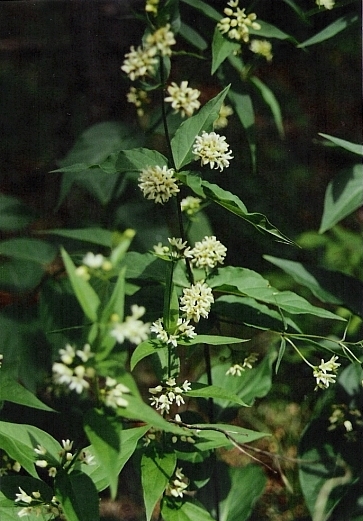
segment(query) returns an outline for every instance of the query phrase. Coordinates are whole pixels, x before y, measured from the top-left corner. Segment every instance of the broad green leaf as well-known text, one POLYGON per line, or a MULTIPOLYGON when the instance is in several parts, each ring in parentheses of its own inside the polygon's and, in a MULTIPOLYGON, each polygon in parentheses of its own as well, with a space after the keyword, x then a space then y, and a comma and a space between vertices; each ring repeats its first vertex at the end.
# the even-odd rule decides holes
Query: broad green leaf
POLYGON ((257 213, 249 213, 243 202, 235 195, 230 192, 223 189, 216 185, 203 180, 201 184, 207 197, 226 209, 250 223, 261 232, 271 234, 280 242, 287 244, 293 244, 293 242, 280 232, 277 228, 273 226, 263 214, 257 213))
POLYGON ((122 425, 117 418, 107 415, 103 410, 97 409, 92 409, 86 413, 84 420, 84 430, 94 450, 95 455, 101 466, 107 469, 112 499, 116 497, 117 491, 119 468, 118 456, 121 450, 120 435, 122 425))
POLYGON ((182 0, 182 2, 194 8, 200 12, 204 14, 211 19, 216 21, 220 21, 223 16, 217 11, 208 4, 204 2, 201 0, 182 0))
POLYGON ((159 166, 162 167, 168 165, 168 161, 165 156, 155 150, 144 148, 138 148, 136 149, 124 150, 119 153, 116 163, 116 172, 138 172, 149 167, 159 166))
POLYGON ((146 340, 138 345, 132 354, 130 362, 130 368, 132 372, 137 364, 143 359, 153 354, 158 350, 162 349, 167 352, 167 348, 164 343, 156 339, 146 340))
POLYGON ((235 446, 234 442, 242 444, 248 443, 262 438, 270 434, 254 431, 233 425, 220 423, 221 424, 197 424, 192 426, 197 430, 200 429, 194 445, 198 450, 202 451, 213 450, 219 448, 231 449, 235 446))
POLYGON ((51 412, 55 411, 49 407, 38 399, 35 395, 18 382, 9 376, 5 374, 3 369, 0 380, 0 401, 6 401, 23 405, 29 407, 51 412))
POLYGON ((45 230, 37 232, 38 233, 50 235, 55 235, 60 237, 64 237, 79 241, 87 242, 104 246, 110 248, 112 244, 112 233, 111 231, 96 227, 89 227, 91 228, 77 229, 57 229, 45 230))
POLYGON ((226 58, 232 53, 237 51, 240 49, 241 45, 228 39, 223 36, 220 30, 216 26, 214 33, 212 43, 212 65, 211 74, 213 75, 226 58))
MULTIPOLYGON (((134 453, 137 446, 138 442, 150 428, 148 424, 144 426, 128 429, 123 429, 120 433, 120 443, 121 449, 118 454, 117 461, 118 474, 120 474, 124 466, 134 453)), ((94 464, 82 466, 83 471, 89 475, 94 483, 98 491, 102 491, 108 487, 110 483, 110 476, 107 467, 103 466, 97 459, 93 445, 85 448, 91 455, 95 456, 96 463, 94 464)))
POLYGON ((300 329, 290 317, 282 317, 280 313, 261 303, 252 298, 233 295, 225 295, 217 299, 213 306, 213 312, 223 317, 227 317, 235 323, 254 327, 258 329, 266 330, 283 331, 286 326, 296 332, 301 332, 300 329))
POLYGON ((176 465, 176 456, 175 452, 169 453, 163 452, 165 453, 160 454, 155 451, 148 451, 142 455, 141 462, 141 477, 146 514, 146 520, 150 521, 154 508, 161 497, 166 487, 174 472, 176 465))
POLYGON ((184 502, 180 505, 176 506, 172 505, 165 498, 162 503, 161 511, 162 515, 164 521, 214 521, 214 519, 204 507, 199 503, 195 500, 191 501, 189 500, 184 502))
POLYGON ((34 477, 18 475, 19 476, 2 475, 0 482, 0 486, 2 494, 7 498, 11 500, 13 504, 16 498, 16 494, 19 493, 19 486, 31 497, 33 491, 38 491, 41 495, 44 502, 50 502, 53 497, 53 492, 52 488, 43 481, 35 478, 34 477))
POLYGON ((358 316, 362 316, 363 311, 362 308, 363 283, 355 278, 337 271, 332 271, 302 263, 265 255, 264 258, 268 261, 277 266, 293 277, 295 281, 310 289, 314 295, 323 302, 338 305, 345 306, 358 316))
POLYGON ((235 294, 244 295, 273 306, 292 314, 311 314, 319 317, 345 321, 340 317, 320 307, 314 306, 302 297, 290 291, 279 291, 272 287, 269 282, 256 272, 248 269, 229 266, 224 268, 220 268, 217 273, 209 279, 209 286, 221 292, 235 294))
POLYGON ((341 171, 329 184, 325 193, 324 210, 322 220, 319 231, 319 233, 323 233, 363 205, 363 167, 360 163, 351 168, 341 171))
POLYGON ((235 344, 249 341, 249 339, 242 339, 234 337, 221 336, 215 335, 198 335, 193 338, 179 341, 178 343, 181 345, 192 345, 199 344, 218 345, 222 345, 235 344))
POLYGON ((171 142, 173 157, 176 169, 179 170, 193 160, 192 148, 196 137, 204 131, 210 132, 213 128, 213 122, 217 119, 220 109, 230 87, 228 86, 216 96, 205 104, 196 115, 189 118, 183 122, 176 132, 171 142))
POLYGON ((47 433, 31 425, 13 423, 0 421, 0 446, 10 457, 19 462, 24 469, 33 477, 37 477, 37 473, 34 466, 34 462, 38 459, 34 450, 39 444, 47 450, 47 458, 57 462, 59 458, 59 454, 61 447, 59 443, 47 433))
POLYGON ((200 176, 196 172, 188 171, 182 171, 177 174, 177 177, 182 183, 191 188, 192 191, 197 195, 203 198, 205 198, 205 196, 204 192, 202 188, 202 180, 200 176))
POLYGON ((363 154, 363 148, 362 144, 353 143, 339 138, 322 133, 319 133, 319 135, 330 141, 336 145, 355 154, 362 156, 363 154))
POLYGON ((199 50, 203 51, 207 49, 208 45, 205 39, 196 31, 190 26, 182 22, 181 23, 179 31, 179 35, 183 37, 187 41, 199 50))
MULTIPOLYGON (((228 489, 222 495, 225 499, 221 500, 219 505, 220 513, 220 521, 247 521, 251 516, 255 503, 264 491, 267 481, 266 475, 261 466, 254 465, 250 464, 242 468, 230 467, 229 474, 231 482, 228 486, 228 489)), ((224 482, 219 485, 223 489, 224 482)))
POLYGON ((35 217, 34 212, 30 208, 14 197, 0 193, 0 230, 9 231, 21 230, 31 223, 35 217))
POLYGON ((62 247, 61 251, 63 260, 72 286, 77 298, 86 316, 94 323, 97 319, 97 312, 100 302, 99 297, 88 281, 77 275, 75 265, 66 251, 62 247))
POLYGON ((272 113, 276 127, 278 131, 281 138, 285 137, 284 136, 284 131, 281 111, 279 102, 277 100, 272 90, 263 82, 256 76, 251 76, 250 80, 260 93, 262 98, 267 105, 270 109, 272 113))
MULTIPOLYGON (((234 90, 229 90, 228 96, 239 119, 242 125, 245 130, 250 150, 251 157, 252 169, 254 172, 256 169, 256 145, 255 122, 254 110, 251 98, 248 93, 238 92, 234 90)), ((231 56, 229 58, 231 62, 231 56)))
POLYGON ((58 471, 55 480, 55 485, 56 497, 60 502, 63 510, 66 517, 67 521, 99 521, 99 499, 96 487, 89 476, 82 472, 75 471, 68 474, 63 471, 58 471))
POLYGON ((22 238, 13 238, 0 242, 0 255, 2 255, 16 259, 39 263, 45 265, 53 261, 57 253, 57 248, 51 244, 43 240, 22 238))
POLYGON ((231 402, 237 404, 241 406, 248 406, 244 401, 240 399, 238 395, 230 392, 223 387, 219 387, 215 385, 207 385, 199 383, 192 383, 192 389, 186 393, 188 397, 207 398, 207 399, 212 398, 216 400, 223 400, 231 402))
POLYGON ((320 43, 335 36, 337 34, 358 21, 360 17, 356 14, 350 13, 336 20, 331 24, 317 34, 305 41, 301 43, 296 47, 303 48, 320 43))

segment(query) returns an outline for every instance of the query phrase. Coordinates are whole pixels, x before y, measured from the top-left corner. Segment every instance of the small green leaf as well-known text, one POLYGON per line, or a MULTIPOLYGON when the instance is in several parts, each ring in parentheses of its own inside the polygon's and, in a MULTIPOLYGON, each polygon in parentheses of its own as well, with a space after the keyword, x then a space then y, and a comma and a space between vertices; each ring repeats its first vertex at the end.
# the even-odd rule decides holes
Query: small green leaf
POLYGON ((195 500, 191 501, 189 500, 184 502, 180 505, 173 505, 164 499, 162 503, 161 511, 164 521, 214 521, 214 519, 204 507, 199 503, 195 500))
POLYGON ((319 135, 330 141, 336 145, 355 154, 362 156, 363 154, 363 145, 354 143, 322 133, 319 133, 319 135))
POLYGON ((179 35, 181 36, 188 42, 198 49, 198 50, 203 51, 207 49, 208 45, 205 39, 196 31, 192 27, 182 22, 181 23, 179 31, 179 35))
POLYGON ((188 391, 186 395, 191 397, 206 398, 211 398, 219 400, 227 400, 230 402, 237 404, 241 406, 248 406, 244 401, 240 399, 238 395, 230 392, 224 388, 213 385, 207 385, 199 383, 192 383, 192 390, 188 391))
POLYGON ((156 339, 146 340, 138 345, 132 354, 130 362, 130 366, 131 372, 139 362, 143 359, 153 354, 158 350, 162 349, 166 351, 168 349, 165 344, 160 341, 156 339))
POLYGON ((77 275, 75 265, 66 251, 62 247, 61 251, 63 260, 72 286, 78 300, 86 316, 94 323, 97 319, 97 312, 100 302, 99 298, 97 294, 89 283, 81 277, 77 275))
POLYGON ((281 138, 285 137, 284 136, 284 131, 281 111, 280 106, 272 90, 263 82, 256 76, 251 76, 250 80, 260 93, 262 98, 271 111, 275 122, 275 124, 281 138))
POLYGON ((36 233, 51 235, 55 235, 72 239, 79 241, 87 242, 104 246, 110 248, 112 244, 112 233, 111 231, 96 227, 89 227, 91 228, 77 229, 60 229, 42 230, 36 233))
POLYGON ((280 344, 277 361, 276 360, 275 372, 277 375, 279 367, 286 349, 286 341, 285 337, 282 336, 281 339, 280 344))
POLYGON ((214 33, 212 43, 212 65, 211 74, 213 75, 226 58, 232 53, 237 51, 240 49, 241 45, 228 39, 223 36, 220 30, 216 26, 214 33))
POLYGON ((202 181, 201 177, 196 172, 190 171, 182 171, 177 174, 177 178, 187 186, 190 187, 193 192, 197 195, 205 199, 205 195, 201 185, 202 181))
POLYGON ((148 451, 142 455, 141 464, 141 476, 146 515, 146 520, 150 521, 154 508, 161 497, 166 487, 174 472, 176 465, 176 456, 175 452, 158 454, 156 451, 148 451))
POLYGON ((193 161, 192 149, 196 137, 204 131, 210 132, 213 128, 213 122, 217 119, 220 109, 230 87, 228 86, 216 96, 205 104, 196 115, 189 118, 181 124, 171 142, 172 151, 176 169, 178 170, 193 161))
POLYGON ((0 242, 0 255, 2 255, 13 258, 32 262, 36 262, 44 265, 53 261, 57 253, 56 247, 45 241, 36 239, 15 238, 0 242))
POLYGON ((99 521, 99 500, 96 488, 90 477, 86 473, 74 471, 69 474, 60 469, 55 478, 55 485, 56 497, 60 502, 63 510, 66 517, 67 521, 99 521))
POLYGON ((284 32, 275 26, 269 23, 259 19, 257 21, 261 27, 258 29, 249 28, 250 35, 255 35, 260 37, 271 38, 275 38, 281 40, 286 40, 288 39, 294 42, 296 42, 295 38, 288 34, 284 32))
POLYGON ((193 425, 193 428, 198 431, 200 429, 194 445, 198 450, 202 451, 213 450, 219 448, 225 448, 230 449, 234 447, 234 443, 238 443, 245 444, 270 435, 265 433, 254 431, 233 425, 219 423, 221 424, 199 424, 193 425))
POLYGON ((351 168, 341 171, 329 184, 325 193, 324 210, 322 220, 319 231, 319 233, 323 233, 329 229, 363 205, 363 167, 360 163, 351 168))
POLYGON ((6 401, 19 404, 38 409, 50 412, 55 412, 55 411, 42 402, 31 392, 22 385, 8 375, 4 374, 4 370, 2 370, 3 374, 1 375, 0 386, 0 401, 6 401))
POLYGON ((201 0, 182 0, 182 2, 196 9, 200 12, 204 14, 211 19, 217 21, 217 22, 221 20, 222 16, 222 15, 208 4, 204 2, 201 0))
MULTIPOLYGON (((252 166, 252 170, 256 171, 256 144, 255 121, 254 109, 251 98, 246 92, 238 92, 235 90, 229 90, 228 96, 239 119, 242 125, 245 130, 250 150, 252 166)), ((230 55, 229 59, 232 61, 230 55)))
POLYGON ((249 341, 249 339, 242 339, 234 337, 221 336, 215 335, 198 335, 193 338, 184 340, 178 341, 178 344, 183 345, 207 344, 210 345, 222 345, 235 344, 249 341))
POLYGON ((143 169, 150 167, 158 166, 162 167, 168 165, 168 161, 165 156, 155 150, 144 148, 138 148, 136 149, 124 150, 119 153, 116 163, 116 168, 117 172, 139 172, 143 169))
POLYGON ((348 27, 355 23, 359 21, 359 16, 356 14, 350 13, 336 20, 331 24, 321 31, 312 37, 305 41, 301 43, 296 47, 303 48, 320 43, 326 40, 331 38, 348 27))

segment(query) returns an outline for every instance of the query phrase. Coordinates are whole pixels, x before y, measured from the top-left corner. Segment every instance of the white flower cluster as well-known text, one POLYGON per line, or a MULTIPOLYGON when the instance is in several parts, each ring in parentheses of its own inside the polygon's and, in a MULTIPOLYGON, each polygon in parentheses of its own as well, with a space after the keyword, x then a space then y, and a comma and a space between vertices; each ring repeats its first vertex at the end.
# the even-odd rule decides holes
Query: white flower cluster
POLYGON ((16 497, 15 502, 25 506, 17 513, 18 517, 27 517, 31 515, 38 517, 41 516, 44 520, 46 515, 56 516, 57 519, 62 520, 66 520, 59 502, 54 495, 52 499, 48 504, 43 500, 39 491, 32 491, 30 495, 25 492, 21 487, 18 487, 20 492, 16 493, 16 497))
POLYGON ((187 248, 184 253, 185 257, 190 258, 192 263, 198 268, 212 269, 218 265, 216 264, 223 264, 226 255, 227 249, 221 242, 217 240, 215 236, 205 236, 203 240, 196 242, 194 248, 191 249, 187 248))
POLYGON ((89 389, 90 385, 88 381, 96 375, 93 367, 82 365, 87 363, 95 355, 91 351, 90 344, 85 344, 82 350, 76 350, 70 344, 66 344, 65 348, 59 350, 60 357, 62 362, 55 362, 52 367, 53 375, 53 379, 56 384, 68 386, 69 390, 73 390, 80 394, 85 390, 89 389), (79 359, 83 364, 78 363, 79 359))
POLYGON ((233 365, 227 370, 225 374, 227 375, 236 376, 241 376, 244 371, 245 371, 247 367, 248 369, 252 369, 253 365, 256 361, 258 359, 258 355, 256 353, 252 353, 247 357, 245 358, 242 364, 238 364, 238 363, 233 365))
POLYGON ((339 356, 333 355, 329 361, 325 362, 321 358, 321 364, 313 368, 313 375, 316 379, 316 384, 315 391, 319 388, 324 389, 328 388, 330 383, 335 383, 336 376, 337 370, 341 364, 336 362, 339 356))
POLYGON ((328 10, 334 9, 333 8, 335 4, 335 0, 316 0, 316 4, 320 7, 323 7, 328 10))
POLYGON ((226 141, 225 136, 221 136, 213 132, 208 133, 203 131, 201 136, 197 136, 194 143, 192 151, 196 160, 201 160, 201 166, 209 165, 211 169, 220 169, 221 172, 225 168, 229 167, 230 161, 233 158, 232 151, 229 151, 229 145, 226 141))
POLYGON ((104 396, 104 402, 106 406, 113 408, 124 407, 124 408, 128 406, 128 402, 126 398, 125 400, 124 394, 129 394, 130 390, 128 387, 114 379, 110 377, 106 377, 105 388, 101 391, 104 396))
POLYGON ((211 288, 207 286, 204 282, 200 281, 188 288, 183 288, 183 295, 180 300, 181 305, 180 310, 185 313, 187 320, 192 320, 195 322, 199 322, 200 318, 208 318, 209 312, 214 299, 211 288))
POLYGON ((189 217, 194 215, 200 210, 201 202, 202 204, 202 199, 192 196, 187 196, 186 198, 182 199, 181 203, 181 211, 186 213, 189 217))
POLYGON ((356 441, 357 433, 358 431, 363 425, 362 413, 357 409, 348 408, 348 406, 344 404, 333 404, 332 407, 333 411, 329 419, 330 424, 327 431, 332 431, 341 428, 344 430, 344 436, 350 441, 356 441))
POLYGON ((3 476, 7 475, 10 471, 18 472, 21 470, 21 466, 19 462, 12 459, 6 454, 5 453, 1 455, 0 464, 0 478, 3 476))
POLYGON ((146 0, 145 10, 146 12, 154 14, 155 16, 157 15, 159 2, 161 0, 146 0))
POLYGON ((188 486, 189 482, 188 478, 182 473, 183 468, 178 468, 175 470, 175 474, 172 480, 168 484, 165 493, 167 496, 171 496, 177 498, 182 498, 185 492, 185 490, 188 486))
POLYGON ((176 379, 171 377, 166 380, 164 385, 159 385, 154 388, 149 388, 149 392, 153 395, 150 399, 151 405, 162 412, 169 413, 171 405, 175 402, 177 406, 184 404, 183 394, 191 390, 191 383, 186 379, 183 384, 179 386, 176 383, 176 379))
POLYGON ((127 101, 130 103, 134 104, 137 109, 137 113, 139 117, 143 116, 144 114, 144 107, 151 102, 147 92, 141 89, 138 89, 133 86, 131 86, 129 91, 127 94, 127 101))
POLYGON ((150 331, 150 323, 145 323, 139 320, 145 313, 145 307, 136 305, 132 305, 131 308, 132 315, 126 317, 122 323, 118 322, 118 317, 116 314, 112 317, 114 324, 109 334, 116 339, 118 343, 122 344, 127 340, 133 344, 137 345, 147 339, 150 331))
POLYGON ((218 117, 215 121, 213 125, 215 129, 225 128, 228 124, 228 119, 226 119, 234 113, 233 108, 228 105, 224 105, 226 104, 222 103, 219 113, 218 117))
POLYGON ((163 204, 168 201, 171 197, 175 196, 180 190, 177 183, 177 180, 174 176, 175 172, 173 168, 168 169, 165 165, 163 167, 157 166, 152 166, 142 170, 138 179, 139 183, 138 185, 142 192, 145 198, 156 201, 154 202, 163 204))
POLYGON ((225 18, 221 19, 217 26, 217 27, 223 34, 227 34, 229 38, 239 41, 243 40, 246 44, 249 40, 249 29, 259 30, 262 27, 255 21, 257 17, 255 13, 251 13, 246 16, 245 9, 238 8, 239 0, 231 0, 227 3, 228 7, 224 9, 225 18), (233 8, 237 8, 234 12, 233 8))
POLYGON ((181 339, 190 339, 194 338, 197 334, 195 330, 194 326, 188 323, 191 321, 180 318, 178 319, 176 328, 172 333, 165 331, 162 318, 158 318, 152 325, 150 329, 151 332, 155 333, 157 338, 167 345, 170 344, 177 348, 178 342, 181 339))
POLYGON ((270 42, 266 40, 264 40, 252 39, 250 45, 250 49, 253 53, 258 54, 266 58, 267 61, 271 61, 273 57, 272 50, 272 46, 270 42))
POLYGON ((171 56, 171 46, 176 43, 170 24, 167 25, 158 29, 153 33, 148 35, 145 39, 143 45, 136 48, 133 45, 130 49, 130 52, 126 54, 121 70, 127 74, 131 81, 135 81, 139 78, 143 78, 154 75, 158 61, 157 55, 167 56, 171 56))
POLYGON ((176 113, 180 112, 182 117, 189 117, 193 115, 194 111, 199 109, 200 103, 198 99, 201 94, 199 90, 188 87, 188 81, 182 81, 179 87, 174 81, 167 89, 169 96, 165 98, 164 102, 169 102, 176 113))
POLYGON ((90 279, 91 273, 98 270, 109 271, 112 269, 112 263, 106 258, 101 254, 95 254, 89 251, 84 257, 82 261, 83 264, 76 268, 76 273, 79 277, 84 279, 86 281, 90 279))

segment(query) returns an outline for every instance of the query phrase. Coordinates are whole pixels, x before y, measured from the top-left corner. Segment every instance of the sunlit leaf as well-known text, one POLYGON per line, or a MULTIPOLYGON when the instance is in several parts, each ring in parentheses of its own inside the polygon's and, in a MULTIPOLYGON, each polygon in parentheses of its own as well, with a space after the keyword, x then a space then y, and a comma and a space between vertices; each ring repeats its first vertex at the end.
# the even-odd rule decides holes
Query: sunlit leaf
POLYGON ((199 383, 192 383, 192 389, 185 394, 188 396, 202 398, 212 398, 218 400, 226 400, 233 403, 237 404, 241 406, 248 406, 244 401, 240 399, 238 395, 230 392, 223 387, 221 387, 214 385, 207 385, 199 383))
POLYGON ((353 153, 362 156, 363 154, 363 145, 361 144, 349 142, 345 140, 332 136, 323 133, 319 133, 319 135, 330 141, 339 147, 340 147, 353 153))
POLYGON ((214 519, 204 507, 196 501, 192 501, 188 500, 177 506, 172 506, 165 500, 163 500, 161 510, 164 521, 214 521, 214 519))
POLYGON ((75 471, 68 474, 63 471, 58 471, 55 480, 55 486, 56 496, 60 503, 66 517, 67 521, 99 521, 99 500, 97 490, 93 482, 89 476, 82 472, 75 471))
POLYGON ((137 346, 132 354, 130 362, 130 366, 131 372, 139 362, 143 359, 155 353, 156 350, 162 349, 167 350, 164 343, 156 339, 146 340, 137 346))
POLYGON ((222 345, 235 344, 249 341, 249 339, 240 339, 240 338, 215 335, 198 335, 190 339, 180 340, 179 343, 181 345, 192 345, 199 344, 218 345, 222 345))
POLYGON ((169 453, 165 452, 160 454, 155 451, 147 451, 142 455, 141 462, 141 477, 146 514, 146 520, 150 521, 152 514, 157 502, 161 497, 166 487, 174 472, 176 464, 176 456, 175 452, 169 453))
POLYGON ((55 411, 49 407, 38 399, 35 395, 18 382, 9 376, 5 375, 2 369, 2 373, 0 380, 0 401, 6 401, 23 405, 29 407, 46 411, 51 412, 55 411))
POLYGON ((232 41, 224 37, 219 29, 215 27, 212 43, 212 65, 211 74, 213 75, 226 58, 232 53, 240 49, 240 44, 232 41))

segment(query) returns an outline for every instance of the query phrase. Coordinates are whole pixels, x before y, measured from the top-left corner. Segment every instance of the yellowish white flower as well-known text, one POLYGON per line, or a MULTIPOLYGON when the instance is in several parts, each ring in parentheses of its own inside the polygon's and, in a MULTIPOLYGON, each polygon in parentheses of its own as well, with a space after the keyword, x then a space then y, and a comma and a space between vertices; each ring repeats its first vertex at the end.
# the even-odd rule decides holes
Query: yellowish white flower
POLYGON ((271 61, 273 57, 272 50, 272 46, 270 42, 266 40, 264 40, 252 39, 250 45, 250 49, 253 53, 258 54, 266 58, 267 61, 271 61))
POLYGON ((175 171, 171 168, 169 169, 165 166, 162 167, 158 166, 153 166, 142 170, 138 180, 139 180, 138 186, 142 191, 144 196, 148 199, 153 200, 157 203, 165 204, 171 197, 175 196, 180 190, 177 183, 177 180, 174 176, 175 171))
POLYGON ((170 86, 168 86, 167 91, 169 95, 165 98, 165 102, 171 103, 172 108, 174 109, 175 113, 180 112, 182 117, 188 116, 189 118, 194 112, 194 111, 199 109, 200 103, 198 99, 201 94, 199 90, 188 87, 188 81, 182 81, 179 87, 175 82, 172 82, 170 86))
POLYGON ((255 13, 245 14, 245 8, 241 9, 238 6, 240 1, 236 0, 232 0, 227 3, 228 7, 224 8, 224 13, 226 16, 217 24, 217 28, 224 34, 226 34, 229 38, 247 43, 249 40, 249 31, 251 27, 254 30, 258 30, 262 27, 255 21, 257 17, 255 13))
POLYGON ((323 7, 328 10, 334 9, 333 8, 335 4, 335 0, 316 0, 316 4, 320 7, 323 7))
POLYGON ((213 125, 215 129, 225 128, 228 124, 228 119, 226 119, 234 113, 233 108, 228 105, 224 105, 226 104, 222 103, 219 113, 218 117, 215 121, 213 125))
POLYGON ((95 254, 91 252, 88 252, 84 257, 82 261, 84 265, 88 266, 87 267, 96 269, 101 267, 104 261, 104 256, 101 254, 95 254))
POLYGON ((60 357, 62 362, 67 365, 71 365, 73 362, 74 358, 76 355, 74 348, 71 345, 67 343, 64 349, 60 349, 59 351, 60 357))
POLYGON ((91 358, 95 356, 95 353, 92 353, 90 344, 86 343, 88 344, 85 344, 82 350, 78 350, 76 351, 76 355, 81 359, 83 363, 85 363, 91 358))
POLYGON ((251 369, 252 369, 253 365, 253 363, 257 360, 258 356, 256 353, 252 353, 247 357, 245 358, 243 363, 241 364, 237 364, 239 363, 234 364, 227 370, 225 374, 227 375, 236 376, 241 376, 243 372, 245 372, 246 368, 251 369))
POLYGON ((145 40, 146 47, 151 49, 155 49, 163 56, 170 56, 172 52, 170 47, 176 44, 174 34, 171 30, 171 24, 165 24, 167 25, 158 29, 152 34, 148 34, 145 40))
POLYGON ((144 106, 151 102, 147 92, 141 89, 138 89, 133 86, 131 86, 129 91, 127 95, 127 101, 135 105, 137 109, 137 113, 139 117, 143 116, 144 114, 144 106))
POLYGON ((183 295, 180 300, 181 305, 180 310, 184 312, 188 320, 192 320, 195 322, 199 322, 200 318, 208 318, 209 312, 214 299, 211 288, 207 286, 204 282, 198 282, 189 288, 183 288, 183 295))
POLYGON ((183 213, 184 211, 187 215, 191 216, 197 213, 200 209, 201 203, 202 203, 202 199, 192 196, 187 196, 186 198, 182 199, 181 203, 181 209, 183 213))
POLYGON ((15 502, 21 502, 29 504, 33 501, 33 498, 29 495, 20 487, 18 487, 20 492, 21 493, 16 493, 16 497, 15 502))
POLYGON ((188 487, 189 481, 186 477, 182 472, 182 468, 176 468, 175 475, 172 480, 170 480, 166 488, 165 493, 167 496, 171 496, 177 498, 182 498, 185 492, 185 489, 188 487))
POLYGON ((173 345, 175 347, 177 346, 180 339, 190 339, 194 338, 197 334, 194 327, 188 323, 191 321, 179 318, 177 322, 177 325, 173 333, 167 332, 164 328, 163 321, 161 317, 151 325, 150 331, 156 334, 156 337, 164 343, 173 345))
POLYGON ((177 387, 175 378, 172 377, 167 379, 163 385, 159 385, 154 388, 149 388, 149 391, 152 396, 150 399, 151 405, 162 412, 169 413, 171 405, 175 402, 177 406, 184 404, 183 394, 191 390, 191 385, 189 381, 185 380, 183 384, 177 387))
POLYGON ((139 320, 145 313, 145 307, 132 304, 131 309, 132 314, 125 318, 124 322, 114 324, 112 329, 110 335, 116 339, 118 343, 122 344, 126 339, 132 343, 137 345, 147 339, 150 331, 150 323, 145 323, 139 320))
POLYGON ((157 47, 146 47, 138 46, 136 50, 134 46, 132 46, 129 53, 126 54, 121 70, 127 74, 131 81, 134 81, 139 78, 144 78, 147 76, 153 76, 155 72, 158 61, 157 56, 157 47))
POLYGON ((313 375, 316 379, 316 384, 315 390, 319 389, 317 388, 325 389, 329 387, 330 383, 334 383, 337 376, 336 372, 338 368, 341 364, 337 363, 338 356, 333 355, 330 360, 326 362, 322 359, 320 365, 313 368, 313 375))
POLYGON ((35 509, 32 507, 24 507, 17 513, 18 517, 22 517, 29 516, 35 512, 35 509))
POLYGON ((87 281, 90 279, 90 275, 88 269, 85 265, 81 265, 76 268, 75 273, 77 276, 86 281, 87 281))
POLYGON ((148 0, 146 1, 145 10, 146 12, 151 13, 155 15, 157 15, 159 2, 161 0, 148 0))
POLYGON ((217 240, 215 236, 205 236, 203 240, 196 242, 194 248, 190 249, 185 252, 185 256, 191 259, 191 262, 199 268, 213 268, 217 266, 217 264, 223 264, 226 255, 227 249, 221 242, 217 240))
POLYGON ((192 151, 196 160, 201 160, 201 166, 209 165, 211 169, 215 168, 221 171, 225 168, 229 167, 229 161, 233 158, 232 151, 229 151, 229 145, 226 141, 225 136, 221 136, 213 132, 208 133, 203 131, 201 136, 197 136, 194 143, 192 151))
POLYGON ((104 400, 106 406, 113 408, 122 407, 127 407, 129 402, 128 403, 127 399, 123 396, 130 393, 130 389, 122 383, 118 383, 115 379, 108 377, 106 379, 105 397, 104 400))

